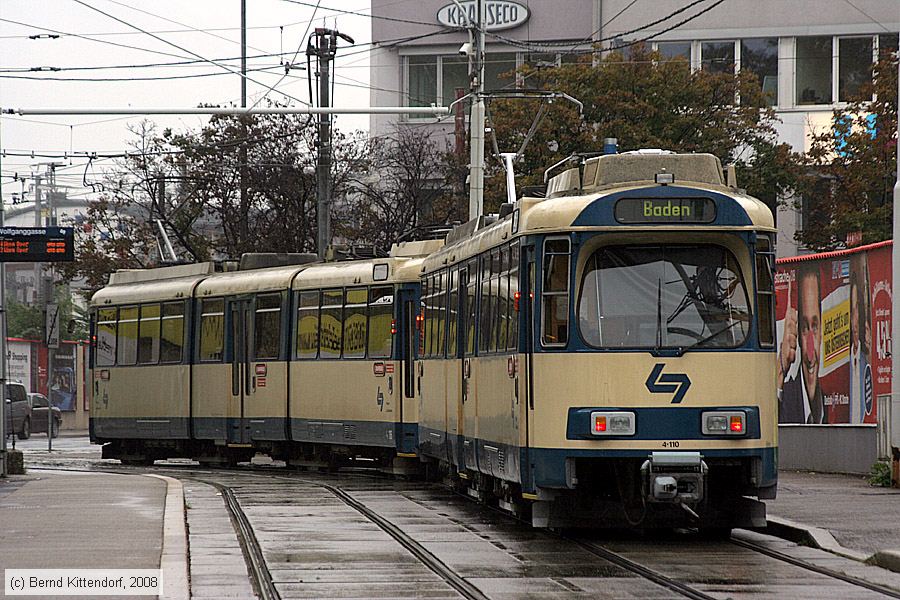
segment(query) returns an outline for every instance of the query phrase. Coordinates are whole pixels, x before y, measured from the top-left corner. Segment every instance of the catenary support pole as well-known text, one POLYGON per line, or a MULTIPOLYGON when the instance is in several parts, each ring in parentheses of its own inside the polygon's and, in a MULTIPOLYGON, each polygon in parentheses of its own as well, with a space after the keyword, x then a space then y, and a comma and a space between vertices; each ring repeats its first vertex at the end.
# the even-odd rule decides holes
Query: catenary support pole
POLYGON ((472 82, 471 90, 473 95, 470 122, 470 136, 469 219, 475 219, 483 214, 484 174, 485 117, 484 90, 485 37, 483 24, 485 15, 485 0, 478 0, 474 36, 475 43, 473 71, 470 75, 472 82))

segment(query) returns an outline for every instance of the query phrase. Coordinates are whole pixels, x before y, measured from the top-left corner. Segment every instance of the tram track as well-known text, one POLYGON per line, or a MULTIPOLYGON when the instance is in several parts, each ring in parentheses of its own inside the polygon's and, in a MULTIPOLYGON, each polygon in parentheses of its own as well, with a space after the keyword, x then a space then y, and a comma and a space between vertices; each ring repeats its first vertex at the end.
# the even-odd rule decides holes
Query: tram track
MULTIPOLYGON (((281 597, 266 563, 262 547, 256 537, 250 519, 241 507, 240 489, 244 482, 222 482, 224 477, 245 476, 255 479, 260 476, 270 480, 316 487, 328 493, 376 526, 462 597, 485 600, 491 597, 468 580, 465 570, 458 572, 421 544, 399 525, 369 507, 342 484, 274 471, 270 468, 206 469, 190 465, 159 465, 152 470, 214 487, 222 496, 240 542, 251 579, 261 598, 267 600, 281 597)), ((728 577, 711 574, 709 578, 691 579, 696 573, 672 571, 673 565, 645 555, 638 549, 629 549, 624 553, 609 548, 604 542, 579 535, 545 531, 546 538, 557 538, 640 578, 682 597, 700 600, 708 600, 726 597, 714 586, 735 584, 734 592, 740 594, 742 586, 754 584, 738 580, 731 584, 728 577), (713 589, 701 589, 694 585, 697 580, 702 586, 713 585, 713 589)), ((900 600, 900 592, 896 589, 801 559, 748 540, 733 537, 719 544, 736 546, 780 562, 859 589, 861 593, 875 593, 900 600)), ((143 472, 147 469, 114 468, 110 465, 92 471, 97 472, 132 474, 143 472)), ((359 476, 375 481, 369 473, 342 474, 347 486, 358 485, 359 476)), ((398 492, 399 496, 423 506, 428 504, 417 501, 414 493, 398 492)), ((498 516, 515 521, 509 514, 487 506, 498 516)), ((677 554, 681 548, 694 547, 678 543, 671 549, 677 554)), ((60 467, 46 467, 53 470, 91 470, 60 467)), ((702 545, 697 548, 700 552, 709 550, 702 545)))
POLYGON ((265 559, 263 550, 255 534, 249 519, 241 506, 232 488, 217 482, 193 477, 185 479, 212 486, 221 493, 243 553, 253 585, 261 600, 280 600, 281 596, 275 585, 265 559))
POLYGON ((560 534, 561 538, 577 545, 588 552, 672 591, 692 600, 719 600, 718 598, 677 580, 610 550, 595 542, 580 538, 560 534))
POLYGON ((733 537, 728 541, 733 544, 765 555, 777 560, 829 577, 890 597, 900 599, 900 591, 868 581, 808 562, 750 541, 733 537))

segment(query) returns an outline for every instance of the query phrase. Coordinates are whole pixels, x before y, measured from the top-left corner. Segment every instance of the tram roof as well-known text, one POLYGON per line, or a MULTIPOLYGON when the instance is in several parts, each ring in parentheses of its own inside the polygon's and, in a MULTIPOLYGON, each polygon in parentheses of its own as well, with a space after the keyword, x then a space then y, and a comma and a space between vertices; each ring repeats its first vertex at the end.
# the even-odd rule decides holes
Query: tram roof
POLYGON ((613 197, 625 192, 656 189, 660 186, 654 182, 637 182, 632 185, 619 185, 586 193, 545 198, 524 197, 516 203, 515 208, 518 212, 518 230, 513 234, 514 215, 509 215, 468 235, 448 244, 443 248, 425 259, 423 271, 431 272, 449 264, 454 264, 520 236, 591 229, 625 231, 702 231, 748 229, 775 232, 774 220, 770 209, 761 201, 739 190, 722 185, 684 182, 674 185, 695 191, 706 190, 712 195, 724 196, 734 201, 746 214, 750 224, 742 226, 691 225, 631 225, 615 224, 590 226, 576 225, 576 220, 591 205, 606 198, 613 202, 613 197))
POLYGON ((193 291, 197 284, 209 276, 208 274, 199 274, 195 275, 175 278, 148 280, 141 280, 124 283, 114 283, 97 291, 91 299, 90 305, 96 307, 119 305, 132 303, 187 299, 192 296, 193 291))

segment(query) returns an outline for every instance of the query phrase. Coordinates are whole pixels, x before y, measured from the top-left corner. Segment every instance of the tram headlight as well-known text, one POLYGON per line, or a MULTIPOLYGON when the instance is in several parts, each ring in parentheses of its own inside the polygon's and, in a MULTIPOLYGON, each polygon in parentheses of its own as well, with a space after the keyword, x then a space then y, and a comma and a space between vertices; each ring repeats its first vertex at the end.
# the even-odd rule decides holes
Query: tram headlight
POLYGON ((635 423, 635 414, 632 412, 618 411, 596 411, 591 413, 591 433, 596 436, 617 436, 634 435, 636 430, 635 423))
POLYGON ((738 436, 746 434, 746 413, 743 411, 713 411, 702 413, 702 432, 704 435, 725 436, 738 436))

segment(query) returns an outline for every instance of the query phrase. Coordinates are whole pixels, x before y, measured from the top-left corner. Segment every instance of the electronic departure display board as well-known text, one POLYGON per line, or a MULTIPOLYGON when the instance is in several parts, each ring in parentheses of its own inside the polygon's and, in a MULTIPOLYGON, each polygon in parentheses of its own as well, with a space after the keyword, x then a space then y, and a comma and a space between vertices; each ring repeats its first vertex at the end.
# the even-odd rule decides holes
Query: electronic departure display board
POLYGON ((70 227, 0 227, 0 262, 65 262, 74 260, 74 229, 70 227))
POLYGON ((647 198, 634 197, 620 199, 615 206, 615 217, 618 222, 627 224, 646 223, 674 224, 689 223, 710 223, 716 220, 716 204, 711 198, 647 198))

